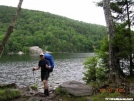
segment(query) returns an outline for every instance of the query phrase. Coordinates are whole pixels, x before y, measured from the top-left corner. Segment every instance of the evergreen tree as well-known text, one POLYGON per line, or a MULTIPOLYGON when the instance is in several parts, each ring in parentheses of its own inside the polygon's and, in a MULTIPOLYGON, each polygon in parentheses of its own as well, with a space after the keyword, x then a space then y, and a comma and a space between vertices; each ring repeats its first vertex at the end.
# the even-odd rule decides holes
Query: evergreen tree
MULTIPOLYGON (((132 59, 133 47, 132 47, 134 43, 133 43, 132 39, 133 39, 132 31, 131 29, 133 25, 134 12, 133 11, 134 1, 132 0, 110 0, 110 7, 112 15, 112 17, 114 22, 115 32, 115 36, 116 36, 112 41, 112 42, 116 48, 116 56, 118 60, 119 68, 118 68, 120 72, 120 73, 123 77, 124 73, 123 75, 123 69, 120 68, 125 68, 129 69, 130 73, 131 76, 133 73, 132 69, 134 68, 132 59), (128 66, 127 67, 124 65, 122 64, 126 64, 124 62, 126 62, 129 61, 128 66), (126 61, 122 62, 120 61, 124 60, 126 61)), ((102 1, 96 4, 99 6, 103 6, 103 2, 102 1)))
MULTIPOLYGON (((127 48, 122 51, 122 49, 119 49, 119 53, 118 54, 122 53, 120 52, 126 53, 126 49, 127 51, 127 59, 126 57, 122 57, 124 58, 128 60, 129 60, 129 62, 130 66, 128 67, 130 72, 130 75, 134 74, 133 73, 132 69, 134 68, 133 66, 132 55, 132 33, 131 28, 133 25, 133 21, 134 15, 133 8, 132 8, 134 5, 134 1, 132 0, 112 0, 111 4, 112 12, 116 14, 113 14, 113 18, 116 23, 120 23, 119 24, 115 24, 115 25, 118 30, 117 31, 116 30, 117 34, 124 36, 123 38, 122 36, 122 40, 126 41, 124 39, 124 38, 128 40, 127 42, 129 43, 124 44, 127 48), (121 26, 123 27, 120 27, 121 26)), ((119 44, 118 42, 118 45, 119 46, 122 46, 120 45, 119 44)))

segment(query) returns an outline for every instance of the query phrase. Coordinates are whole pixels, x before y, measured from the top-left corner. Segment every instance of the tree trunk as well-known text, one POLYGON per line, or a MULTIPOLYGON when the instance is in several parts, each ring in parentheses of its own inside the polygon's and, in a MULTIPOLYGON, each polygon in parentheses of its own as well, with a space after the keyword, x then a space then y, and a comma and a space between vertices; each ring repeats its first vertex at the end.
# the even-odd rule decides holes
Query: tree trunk
POLYGON ((7 30, 7 32, 3 39, 1 44, 0 45, 0 58, 4 50, 5 46, 7 42, 10 37, 10 36, 13 31, 13 29, 15 25, 15 23, 21 10, 21 7, 23 0, 20 0, 18 6, 18 8, 15 15, 14 16, 10 25, 7 30))
POLYGON ((116 49, 113 45, 111 41, 115 36, 115 32, 114 25, 111 12, 110 9, 110 0, 103 0, 103 6, 105 17, 106 22, 107 26, 108 35, 109 47, 109 67, 110 71, 109 80, 111 82, 116 82, 116 80, 114 79, 116 79, 118 75, 117 70, 119 70, 115 68, 118 68, 119 65, 116 63, 117 59, 116 58, 116 49))
POLYGON ((131 27, 130 16, 129 12, 130 14, 129 9, 128 0, 126 0, 127 12, 127 16, 128 24, 129 36, 130 50, 130 56, 129 54, 130 60, 129 59, 130 63, 130 67, 129 72, 130 70, 130 76, 134 75, 133 74, 133 70, 132 72, 133 67, 132 56, 132 46, 131 33, 131 27))

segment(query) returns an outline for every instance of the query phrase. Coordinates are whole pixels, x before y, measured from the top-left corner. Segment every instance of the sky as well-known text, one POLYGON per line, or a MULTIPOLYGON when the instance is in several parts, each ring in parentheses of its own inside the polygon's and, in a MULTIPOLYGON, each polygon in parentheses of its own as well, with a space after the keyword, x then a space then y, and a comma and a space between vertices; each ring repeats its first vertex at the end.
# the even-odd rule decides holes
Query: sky
MULTIPOLYGON (((97 2, 101 0, 23 0, 22 8, 34 10, 37 10, 47 12, 54 14, 63 16, 76 20, 82 21, 84 22, 96 24, 103 25, 105 26, 106 25, 105 20, 103 9, 104 8, 98 7, 96 6, 94 2, 97 2)), ((10 6, 17 7, 19 0, 0 0, 0 5, 5 5, 10 6)))

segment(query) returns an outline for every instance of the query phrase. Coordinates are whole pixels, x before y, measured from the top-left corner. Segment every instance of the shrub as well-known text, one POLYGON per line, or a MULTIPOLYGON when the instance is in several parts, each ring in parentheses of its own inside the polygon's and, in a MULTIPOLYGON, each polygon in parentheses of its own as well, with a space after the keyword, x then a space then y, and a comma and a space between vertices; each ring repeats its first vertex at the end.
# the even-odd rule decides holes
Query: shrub
POLYGON ((105 81, 107 77, 106 73, 107 75, 107 69, 103 66, 102 61, 102 60, 97 57, 99 56, 92 56, 94 57, 90 57, 86 59, 84 63, 84 67, 86 70, 86 72, 84 72, 85 77, 82 79, 87 83, 98 81, 96 82, 100 81, 98 82, 102 81, 105 81))
POLYGON ((0 101, 9 101, 15 98, 20 96, 20 91, 15 89, 7 89, 3 88, 5 89, 0 89, 0 101))

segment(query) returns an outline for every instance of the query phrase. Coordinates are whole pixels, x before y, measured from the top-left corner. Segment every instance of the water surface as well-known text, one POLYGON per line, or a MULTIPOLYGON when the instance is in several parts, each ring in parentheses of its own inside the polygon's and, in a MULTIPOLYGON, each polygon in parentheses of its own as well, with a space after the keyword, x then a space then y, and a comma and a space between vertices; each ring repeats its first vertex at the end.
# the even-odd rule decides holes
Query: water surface
MULTIPOLYGON (((32 55, 28 54, 30 55, 5 55, 0 58, 0 84, 15 83, 20 86, 27 86, 33 84, 38 84, 40 88, 41 87, 43 86, 40 77, 40 70, 34 72, 34 76, 33 73, 32 68, 37 66, 38 64, 39 59, 40 59, 38 55, 32 55)), ((83 74, 84 68, 83 64, 82 64, 85 59, 86 58, 94 55, 94 53, 50 53, 53 55, 55 62, 55 66, 54 70, 50 75, 50 77, 48 81, 50 87, 55 88, 60 84, 66 81, 70 80, 74 80, 82 82, 84 81, 82 79, 84 75, 83 74)))

